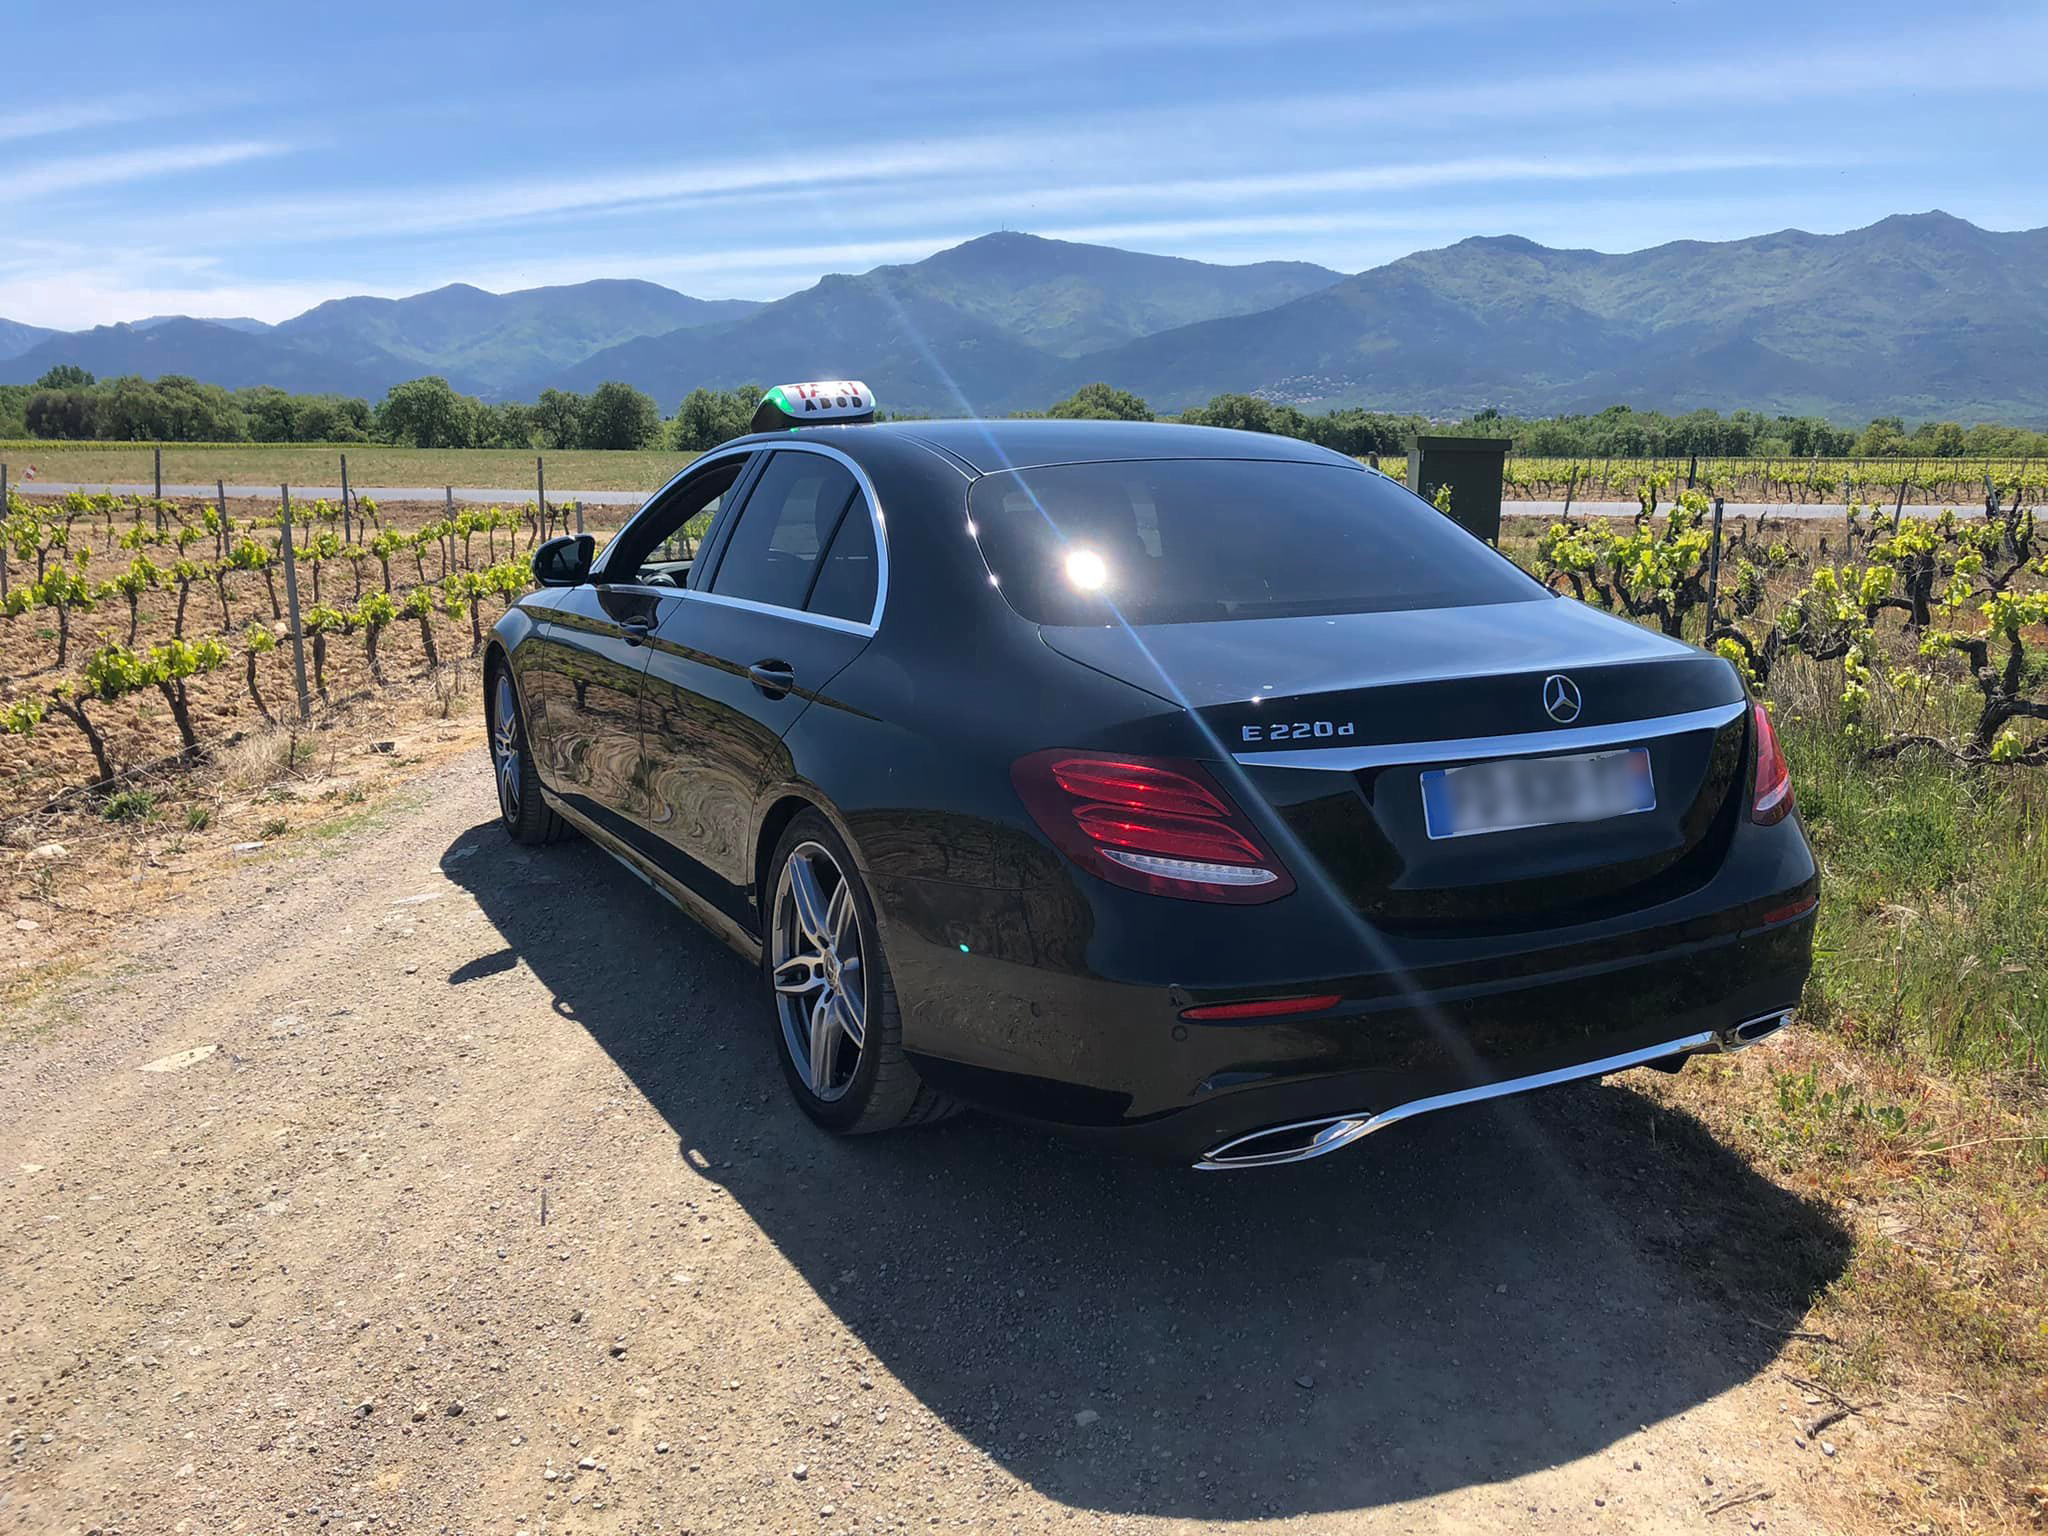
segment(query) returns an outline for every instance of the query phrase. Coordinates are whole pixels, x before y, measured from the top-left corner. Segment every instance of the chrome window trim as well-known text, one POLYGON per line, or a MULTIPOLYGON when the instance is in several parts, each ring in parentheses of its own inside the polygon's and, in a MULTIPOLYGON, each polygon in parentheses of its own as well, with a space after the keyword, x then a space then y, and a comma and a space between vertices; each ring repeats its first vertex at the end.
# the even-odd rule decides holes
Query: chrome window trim
POLYGON ((816 614, 748 599, 736 598, 694 589, 682 589, 680 595, 692 601, 699 601, 745 611, 767 614, 871 638, 878 627, 874 624, 842 619, 832 615, 816 614))
POLYGON ((1305 768, 1349 773, 1367 768, 1543 754, 1606 746, 1727 726, 1748 709, 1747 699, 1682 714, 1603 725, 1490 736, 1324 749, 1234 752, 1234 761, 1245 767, 1305 768))
POLYGON ((877 631, 887 604, 889 559, 884 509, 871 479, 861 465, 842 451, 821 443, 795 440, 787 442, 748 442, 708 451, 654 494, 621 530, 620 538, 647 508, 685 477, 696 474, 706 466, 729 458, 794 451, 815 454, 837 461, 851 473, 866 504, 874 530, 877 555, 877 592, 869 621, 862 622, 718 594, 704 589, 651 586, 636 582, 596 579, 602 586, 627 587, 763 613, 871 638, 877 631))
MULTIPOLYGON (((669 590, 665 588, 647 588, 640 582, 608 579, 600 571, 611 552, 618 546, 626 533, 660 501, 683 482, 699 473, 705 465, 735 456, 732 449, 716 449, 704 453, 657 488, 633 511, 621 528, 597 553, 590 579, 593 584, 611 587, 622 587, 646 590, 669 590)), ((735 487, 746 477, 742 474, 735 482, 735 487)))

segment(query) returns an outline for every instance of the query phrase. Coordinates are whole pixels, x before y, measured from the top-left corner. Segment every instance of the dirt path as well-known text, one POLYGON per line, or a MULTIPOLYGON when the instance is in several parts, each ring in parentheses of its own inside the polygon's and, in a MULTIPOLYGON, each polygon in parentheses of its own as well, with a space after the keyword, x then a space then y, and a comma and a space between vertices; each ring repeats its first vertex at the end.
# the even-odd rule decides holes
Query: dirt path
POLYGON ((520 851, 496 830, 482 753, 431 774, 343 845, 244 867, 0 1025, 0 1415, 11 1437, 0 1473, 0 1532, 731 1532, 1184 1530, 1266 1521, 1306 1531, 1810 1530, 1810 1479, 1834 1469, 1793 1447, 1771 1331, 1840 1270, 1843 1236, 1676 1115, 1616 1084, 1414 1125, 1338 1158, 1271 1176, 1216 1176, 1118 1163, 979 1116, 919 1134, 839 1144, 815 1133, 786 1100, 750 972, 588 845, 520 851), (1706 1510, 1749 1489, 1771 1498, 1706 1510))

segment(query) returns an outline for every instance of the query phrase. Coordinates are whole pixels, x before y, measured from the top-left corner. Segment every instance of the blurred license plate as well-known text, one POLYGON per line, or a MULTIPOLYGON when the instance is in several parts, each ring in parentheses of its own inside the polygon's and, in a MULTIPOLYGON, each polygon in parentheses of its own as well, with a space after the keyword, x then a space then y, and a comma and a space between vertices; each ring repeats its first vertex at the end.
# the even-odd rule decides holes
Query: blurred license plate
POLYGON ((1642 748, 1599 753, 1491 762, 1423 772, 1421 782, 1426 831, 1432 840, 1540 826, 1597 821, 1652 810, 1656 804, 1649 754, 1642 748))

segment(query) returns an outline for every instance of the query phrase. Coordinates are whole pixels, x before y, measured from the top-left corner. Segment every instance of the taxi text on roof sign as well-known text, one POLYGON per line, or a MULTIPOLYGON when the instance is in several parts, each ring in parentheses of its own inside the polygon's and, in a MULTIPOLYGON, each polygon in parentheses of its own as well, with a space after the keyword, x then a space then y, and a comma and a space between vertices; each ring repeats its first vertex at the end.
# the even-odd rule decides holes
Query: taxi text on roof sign
POLYGON ((766 392, 751 421, 751 432, 775 431, 815 424, 843 425, 870 422, 874 419, 874 396, 860 381, 816 381, 781 385, 766 392))

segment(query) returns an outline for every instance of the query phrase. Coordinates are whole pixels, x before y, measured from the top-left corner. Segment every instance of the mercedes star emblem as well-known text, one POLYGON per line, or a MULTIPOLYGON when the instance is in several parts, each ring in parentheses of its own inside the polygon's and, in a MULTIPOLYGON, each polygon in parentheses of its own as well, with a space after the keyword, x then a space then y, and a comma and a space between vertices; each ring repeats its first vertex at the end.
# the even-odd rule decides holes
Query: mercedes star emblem
POLYGON ((1580 691, 1571 679, 1561 674, 1552 674, 1545 679, 1543 687, 1543 704, 1547 713, 1559 723, 1570 723, 1579 716, 1582 706, 1580 691))

